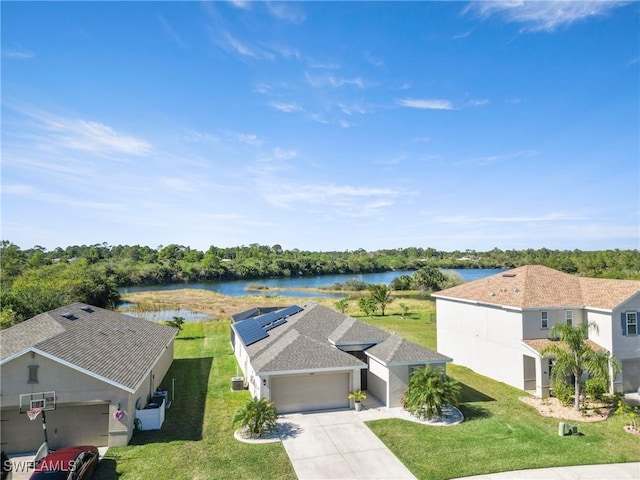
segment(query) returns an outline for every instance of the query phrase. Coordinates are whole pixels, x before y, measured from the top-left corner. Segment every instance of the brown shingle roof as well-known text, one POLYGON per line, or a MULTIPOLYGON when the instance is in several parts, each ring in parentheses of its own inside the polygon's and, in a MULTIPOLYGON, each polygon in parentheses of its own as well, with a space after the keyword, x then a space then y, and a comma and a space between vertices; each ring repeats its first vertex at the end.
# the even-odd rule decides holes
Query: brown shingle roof
MULTIPOLYGON (((523 342, 534 350, 539 353, 547 346, 556 343, 562 347, 566 344, 560 342, 549 339, 529 339, 527 340, 523 340, 523 342)), ((591 340, 587 339, 586 342, 594 351, 606 351, 605 348, 597 344, 591 340)))
POLYGON ((498 274, 437 292, 433 297, 467 300, 489 304, 525 308, 562 307, 588 307, 610 310, 640 291, 640 281, 586 278, 568 274, 540 265, 527 265, 498 274))

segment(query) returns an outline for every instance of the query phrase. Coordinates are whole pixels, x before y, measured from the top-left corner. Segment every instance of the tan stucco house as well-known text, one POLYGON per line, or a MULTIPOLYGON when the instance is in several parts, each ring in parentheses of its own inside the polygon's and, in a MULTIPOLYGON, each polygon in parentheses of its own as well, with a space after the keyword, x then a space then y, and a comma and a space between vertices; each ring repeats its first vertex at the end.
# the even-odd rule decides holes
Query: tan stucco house
POLYGON ((412 369, 427 366, 444 368, 452 359, 324 306, 311 302, 301 306, 294 305, 284 308, 255 308, 232 316, 231 343, 236 357, 252 396, 272 400, 279 413, 345 408, 350 407, 349 391, 366 390, 384 405, 390 407, 399 406, 412 369))
POLYGON ((550 329, 555 323, 564 322, 571 324, 595 323, 599 328, 589 330, 589 340, 594 348, 608 351, 621 362, 622 372, 612 383, 611 389, 620 392, 636 391, 640 386, 640 340, 638 320, 640 313, 640 281, 632 281, 578 277, 539 265, 527 265, 435 293, 437 313, 437 340, 438 350, 455 359, 456 363, 470 368, 479 373, 521 389, 534 392, 539 397, 549 396, 552 358, 543 357, 540 352, 550 341, 550 329))
POLYGON ((46 412, 46 418, 49 448, 54 449, 71 445, 120 446, 128 443, 133 433, 136 404, 142 409, 157 389, 173 361, 173 343, 177 329, 112 311, 79 303, 75 303, 39 315, 0 332, 0 439, 3 450, 9 453, 36 451, 43 441, 41 416, 30 422, 26 414, 19 414, 21 394, 55 391, 56 410, 46 412), (116 414, 119 406, 122 413, 116 414))

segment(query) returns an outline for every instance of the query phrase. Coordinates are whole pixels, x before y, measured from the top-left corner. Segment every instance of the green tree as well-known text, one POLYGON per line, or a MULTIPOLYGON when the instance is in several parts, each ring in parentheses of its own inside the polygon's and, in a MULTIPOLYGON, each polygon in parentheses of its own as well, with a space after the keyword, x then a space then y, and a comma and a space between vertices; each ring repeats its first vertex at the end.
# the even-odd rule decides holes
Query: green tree
POLYGON ((358 301, 358 305, 361 311, 366 315, 371 315, 375 312, 377 305, 373 299, 369 296, 364 296, 366 297, 361 297, 358 301))
POLYGON ((349 303, 349 299, 345 297, 339 300, 334 304, 337 309, 342 313, 344 314, 345 313, 349 303))
POLYGON ((456 381, 445 375, 442 368, 432 369, 429 365, 414 371, 410 379, 408 389, 404 396, 403 403, 405 408, 413 415, 423 419, 429 419, 435 416, 442 416, 442 411, 443 407, 448 405, 457 406, 459 402, 461 391, 460 384, 456 381))
POLYGON ((597 351, 587 342, 589 329, 597 330, 597 324, 591 322, 573 326, 562 323, 554 324, 550 332, 552 338, 560 339, 548 345, 541 350, 541 355, 556 357, 552 372, 552 378, 556 381, 564 381, 573 374, 574 380, 574 409, 579 412, 583 382, 583 374, 587 374, 589 378, 595 379, 610 385, 610 379, 609 370, 612 369, 615 375, 619 374, 620 368, 618 360, 605 351, 597 351))
POLYGON ((391 296, 391 292, 388 287, 384 284, 380 284, 376 285, 369 285, 368 288, 370 297, 376 305, 380 308, 382 317, 385 315, 385 309, 387 305, 391 303, 395 299, 391 296))
POLYGON ((277 413, 276 409, 273 403, 266 399, 255 397, 246 403, 236 414, 233 420, 234 425, 240 424, 241 427, 246 427, 252 435, 263 436, 265 432, 270 432, 276 427, 277 413))
POLYGON ((179 332, 182 331, 185 321, 184 317, 178 316, 174 316, 171 320, 166 322, 167 324, 168 325, 178 329, 179 332))
POLYGON ((412 275, 412 279, 413 285, 415 290, 432 291, 440 290, 442 285, 444 285, 447 280, 446 276, 436 267, 427 266, 415 271, 412 275))

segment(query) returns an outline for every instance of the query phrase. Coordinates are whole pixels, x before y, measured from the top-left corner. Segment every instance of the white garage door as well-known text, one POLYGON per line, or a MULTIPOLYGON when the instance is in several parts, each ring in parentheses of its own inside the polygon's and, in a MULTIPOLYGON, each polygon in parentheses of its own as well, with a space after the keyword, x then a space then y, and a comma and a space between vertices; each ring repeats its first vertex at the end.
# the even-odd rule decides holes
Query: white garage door
POLYGON ((270 378, 271 401, 275 404, 278 413, 287 413, 303 411, 343 408, 349 408, 349 396, 350 372, 339 373, 321 373, 301 375, 287 375, 270 378))
MULTIPOLYGON (((78 445, 85 445, 104 446, 108 445, 109 411, 108 404, 69 406, 64 407, 58 406, 56 410, 46 412, 46 420, 49 448, 56 449, 67 446, 78 445)), ((37 450, 44 440, 42 424, 42 413, 33 421, 29 420, 26 414, 19 414, 18 407, 3 409, 0 414, 0 437, 2 445, 2 449, 9 453, 33 452, 37 450)))

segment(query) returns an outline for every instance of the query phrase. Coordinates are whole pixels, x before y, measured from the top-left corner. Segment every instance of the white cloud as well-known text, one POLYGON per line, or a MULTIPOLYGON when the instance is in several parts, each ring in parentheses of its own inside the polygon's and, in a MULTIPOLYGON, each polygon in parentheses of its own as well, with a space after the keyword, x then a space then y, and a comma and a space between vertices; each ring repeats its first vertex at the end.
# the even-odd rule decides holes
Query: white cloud
POLYGON ((325 75, 313 76, 308 73, 305 73, 305 77, 308 83, 313 87, 327 87, 325 86, 334 87, 355 86, 359 88, 365 88, 369 85, 361 77, 349 78, 342 78, 331 75, 325 75))
POLYGON ((74 150, 91 152, 97 154, 122 154, 138 156, 145 156, 151 153, 153 148, 146 140, 129 135, 120 133, 111 127, 99 122, 77 118, 64 117, 36 110, 23 110, 19 112, 38 122, 37 128, 41 134, 34 134, 34 140, 41 145, 47 145, 51 147, 59 147, 74 150))
POLYGON ((287 113, 291 113, 301 111, 305 110, 304 109, 298 105, 294 103, 287 103, 273 102, 272 101, 271 106, 280 111, 287 113))
POLYGON ((356 104, 350 104, 338 103, 338 107, 341 111, 347 115, 360 114, 365 114, 369 113, 368 109, 362 105, 356 104))
POLYGON ((284 150, 279 147, 275 147, 273 151, 273 158, 277 160, 289 160, 294 158, 298 155, 297 151, 293 150, 284 150))
POLYGON ((463 161, 457 163, 460 165, 481 167, 523 158, 529 158, 537 155, 537 152, 530 150, 507 154, 482 156, 463 161))
POLYGON ((158 16, 162 27, 166 34, 168 38, 182 48, 187 48, 187 44, 183 41, 181 37, 178 33, 166 20, 160 13, 158 16))
POLYGON ((477 1, 470 3, 463 12, 472 12, 483 18, 497 15, 509 22, 524 24, 522 31, 536 32, 541 31, 551 32, 562 26, 568 26, 576 22, 596 16, 602 16, 607 14, 612 10, 628 3, 626 2, 596 0, 598 1, 477 1))
POLYGON ((236 138, 240 142, 245 144, 254 146, 258 146, 262 144, 262 140, 261 140, 254 134, 238 134, 236 138))
POLYGON ((467 106, 472 107, 476 107, 488 105, 490 103, 489 100, 485 99, 472 99, 467 102, 467 106))
POLYGON ((404 107, 420 109, 450 110, 454 109, 450 101, 442 99, 414 99, 409 98, 405 99, 401 99, 397 100, 398 104, 404 107))
POLYGON ((13 47, 6 47, 2 48, 2 56, 5 57, 15 59, 30 59, 35 57, 35 53, 20 46, 13 47))
POLYGON ((232 50, 244 57, 248 57, 256 59, 262 59, 273 60, 275 55, 263 49, 253 46, 251 46, 227 33, 225 36, 226 40, 226 45, 230 46, 232 50))
POLYGON ((588 217, 583 216, 558 213, 549 213, 549 214, 537 216, 506 216, 502 217, 496 216, 487 216, 483 217, 477 216, 467 216, 463 215, 446 217, 442 216, 431 218, 435 223, 458 224, 496 223, 530 223, 553 222, 578 221, 588 220, 588 217))
POLYGON ((111 202, 100 202, 79 200, 61 194, 44 192, 30 185, 18 184, 13 185, 3 185, 3 194, 18 196, 33 201, 48 203, 60 204, 73 207, 106 210, 121 210, 125 208, 125 205, 111 202))
POLYGON ((303 23, 307 17, 300 7, 300 5, 288 2, 264 2, 270 14, 276 18, 290 23, 297 24, 303 23))
POLYGON ((243 0, 228 0, 228 4, 229 3, 233 6, 239 9, 246 10, 250 10, 251 8, 251 2, 243 0))
POLYGON ((380 59, 374 56, 369 52, 366 52, 364 56, 365 60, 372 65, 378 67, 382 67, 384 66, 384 62, 380 59))

